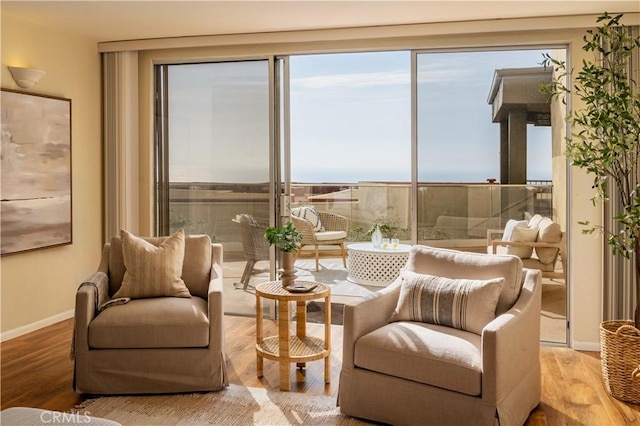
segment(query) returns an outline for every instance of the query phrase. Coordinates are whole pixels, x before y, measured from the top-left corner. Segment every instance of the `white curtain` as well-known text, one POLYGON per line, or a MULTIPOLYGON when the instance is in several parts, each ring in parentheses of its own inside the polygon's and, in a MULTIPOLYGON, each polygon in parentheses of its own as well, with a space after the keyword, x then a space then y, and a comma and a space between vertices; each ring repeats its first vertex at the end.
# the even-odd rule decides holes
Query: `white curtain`
POLYGON ((104 214, 104 239, 108 242, 112 236, 118 235, 121 228, 137 233, 139 228, 138 149, 138 53, 131 51, 125 52, 111 52, 102 54, 103 70, 103 148, 104 214))

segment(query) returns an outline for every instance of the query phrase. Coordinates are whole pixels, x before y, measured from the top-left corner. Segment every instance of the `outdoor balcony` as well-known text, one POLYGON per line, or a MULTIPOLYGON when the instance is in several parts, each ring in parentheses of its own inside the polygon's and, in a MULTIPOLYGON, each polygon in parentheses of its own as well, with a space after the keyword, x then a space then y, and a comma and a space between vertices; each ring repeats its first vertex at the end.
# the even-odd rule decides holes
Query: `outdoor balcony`
MULTIPOLYGON (((413 230, 411 204, 412 187, 409 183, 361 182, 353 184, 291 184, 291 208, 303 205, 314 205, 317 210, 341 214, 349 219, 348 243, 370 241, 367 232, 373 222, 386 223, 392 228, 387 237, 400 239, 400 244, 420 244, 476 252, 486 252, 487 229, 502 229, 509 219, 523 219, 538 214, 555 218, 553 188, 550 182, 534 182, 524 185, 503 185, 492 183, 419 183, 416 188, 417 212, 413 230)), ((238 286, 246 263, 238 230, 231 221, 236 215, 244 213, 269 222, 268 184, 216 184, 190 183, 171 185, 171 232, 182 226, 189 233, 205 233, 224 245, 225 269, 225 311, 232 314, 255 315, 255 298, 251 287, 258 283, 272 279, 269 261, 259 261, 254 266, 247 291, 238 286)), ((332 285, 332 302, 349 303, 381 288, 358 285, 346 280, 348 274, 336 249, 328 246, 324 257, 320 259, 320 270, 316 272, 311 247, 308 254, 303 252, 296 262, 296 270, 299 278, 324 282, 332 285)), ((542 340, 565 343, 566 285, 562 280, 544 280, 542 324, 543 332, 542 340)))

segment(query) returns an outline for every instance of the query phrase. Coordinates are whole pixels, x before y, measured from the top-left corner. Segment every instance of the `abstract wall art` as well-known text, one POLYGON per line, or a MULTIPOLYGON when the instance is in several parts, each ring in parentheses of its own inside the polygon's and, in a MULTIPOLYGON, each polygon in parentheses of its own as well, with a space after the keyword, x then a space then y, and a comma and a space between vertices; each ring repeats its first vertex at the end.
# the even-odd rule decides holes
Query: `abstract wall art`
POLYGON ((2 88, 0 102, 1 143, 0 154, 1 180, 0 189, 0 254, 5 255, 72 243, 71 112, 71 100, 57 97, 37 95, 2 88))

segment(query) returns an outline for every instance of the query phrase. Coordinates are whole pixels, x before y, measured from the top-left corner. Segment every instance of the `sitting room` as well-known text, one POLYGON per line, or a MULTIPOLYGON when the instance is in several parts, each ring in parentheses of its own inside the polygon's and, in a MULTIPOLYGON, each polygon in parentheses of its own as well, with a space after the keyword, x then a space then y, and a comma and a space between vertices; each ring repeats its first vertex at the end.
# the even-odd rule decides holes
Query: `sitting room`
MULTIPOLYGON (((586 147, 596 150, 575 113, 589 108, 578 83, 599 57, 586 40, 597 34, 623 38, 614 56, 626 60, 635 77, 640 54, 638 1, 239 1, 1 1, 1 39, 2 209, 0 217, 0 384, 0 424, 192 425, 367 425, 640 425, 640 343, 637 278, 639 223, 636 205, 588 167, 586 147)), ((639 126, 637 81, 621 72, 618 102, 635 101, 630 117, 610 119, 613 134, 639 126)), ((640 180, 635 167, 616 183, 632 195, 640 180)), ((615 146, 632 146, 638 161, 638 131, 615 146)))

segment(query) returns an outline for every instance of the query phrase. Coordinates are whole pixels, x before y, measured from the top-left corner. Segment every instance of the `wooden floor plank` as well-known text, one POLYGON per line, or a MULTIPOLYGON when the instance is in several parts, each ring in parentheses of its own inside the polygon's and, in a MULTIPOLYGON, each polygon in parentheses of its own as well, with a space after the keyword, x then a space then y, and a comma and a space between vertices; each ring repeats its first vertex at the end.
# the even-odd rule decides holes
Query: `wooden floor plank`
MULTIPOLYGON (((599 353, 580 352, 565 348, 541 346, 542 390, 541 403, 530 415, 525 425, 529 426, 562 425, 640 425, 640 406, 621 402, 609 396, 604 388, 601 376, 599 353)), ((1 364, 1 407, 24 406, 66 411, 83 401, 83 396, 75 393, 72 388, 73 364, 69 357, 73 320, 67 320, 3 343, 0 348, 1 364)), ((226 345, 229 379, 234 384, 278 390, 279 386, 278 365, 275 361, 264 360, 264 377, 258 378, 256 374, 255 333, 255 319, 246 317, 225 316, 226 345)), ((314 395, 326 395, 337 396, 342 354, 342 326, 333 325, 332 329, 331 384, 324 384, 323 361, 310 362, 304 370, 297 369, 292 365, 290 373, 291 391, 314 395)), ((308 335, 323 337, 323 325, 309 323, 308 335)), ((264 321, 264 336, 274 335, 278 330, 274 321, 264 321)))

